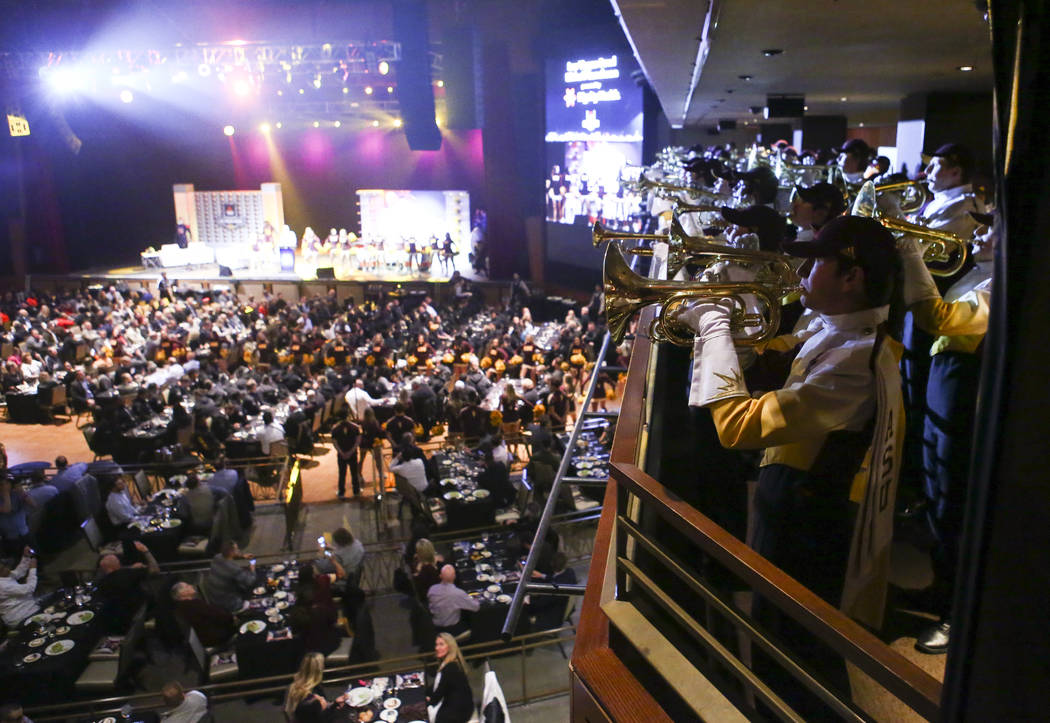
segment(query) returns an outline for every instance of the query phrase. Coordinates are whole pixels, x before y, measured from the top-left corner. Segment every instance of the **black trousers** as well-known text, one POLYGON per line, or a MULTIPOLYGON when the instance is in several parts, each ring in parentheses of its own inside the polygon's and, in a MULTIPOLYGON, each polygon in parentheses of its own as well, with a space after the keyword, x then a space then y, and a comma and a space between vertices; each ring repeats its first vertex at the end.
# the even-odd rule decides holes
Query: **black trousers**
POLYGON ((349 459, 345 459, 337 453, 338 473, 338 492, 339 496, 345 495, 345 488, 347 468, 350 466, 353 495, 359 495, 361 491, 361 482, 360 463, 358 458, 358 454, 355 452, 350 455, 349 459))

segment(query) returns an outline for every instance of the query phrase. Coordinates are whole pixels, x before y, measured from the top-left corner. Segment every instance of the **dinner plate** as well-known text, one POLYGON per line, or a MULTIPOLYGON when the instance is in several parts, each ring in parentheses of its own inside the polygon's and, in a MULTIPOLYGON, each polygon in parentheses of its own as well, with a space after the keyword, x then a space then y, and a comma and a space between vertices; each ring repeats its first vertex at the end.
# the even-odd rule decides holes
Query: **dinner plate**
POLYGON ((262 586, 260 586, 253 589, 253 594, 257 596, 266 594, 266 588, 262 586))
POLYGON ((383 707, 387 709, 396 709, 400 707, 401 703, 400 699, 396 698, 389 698, 383 701, 383 707))
POLYGON ((75 642, 73 640, 65 639, 63 640, 59 640, 54 642, 45 649, 45 654, 52 656, 57 656, 69 651, 75 646, 75 642))
POLYGON ((165 529, 169 529, 177 527, 181 525, 182 521, 177 518, 170 518, 163 520, 160 524, 160 526, 165 529))
POLYGON ((450 477, 446 478, 440 480, 440 484, 443 486, 450 486, 455 485, 457 480, 454 478, 450 477))
POLYGON ((589 477, 593 474, 592 473, 589 469, 580 469, 577 473, 579 477, 585 477, 583 478, 589 477))
POLYGON ((35 652, 27 655, 23 657, 23 662, 28 663, 32 663, 38 661, 42 657, 40 653, 35 653, 35 652))
POLYGON ((392 709, 384 709, 380 714, 380 718, 387 723, 392 723, 398 720, 398 714, 396 710, 392 709))
POLYGON ((239 633, 259 633, 265 630, 266 626, 265 622, 258 620, 249 620, 240 626, 239 633))
POLYGON ((276 574, 282 572, 286 569, 285 565, 281 564, 277 564, 271 567, 271 572, 276 574))
POLYGON ((476 575, 476 580, 479 582, 487 582, 491 579, 488 574, 481 573, 476 575))
POLYGON ((273 607, 266 609, 265 614, 269 617, 277 617, 281 614, 277 607, 273 607))
POLYGON ((281 600, 277 602, 275 607, 279 610, 283 610, 287 608, 290 604, 286 601, 281 600))
POLYGON ((510 595, 506 594, 501 594, 496 597, 497 602, 505 604, 509 604, 512 599, 510 595))
POLYGON ((473 543, 472 548, 476 550, 482 550, 486 547, 484 543, 480 542, 477 542, 473 543))
POLYGON ((481 553, 484 558, 491 558, 493 554, 490 550, 485 550, 481 553))
POLYGON ((28 618, 27 620, 27 624, 38 625, 47 623, 50 619, 50 615, 46 613, 38 613, 28 618))
POLYGON ((449 500, 460 499, 464 496, 457 491, 450 491, 443 495, 444 499, 449 500))
POLYGON ((279 599, 279 600, 287 597, 288 595, 289 594, 285 591, 276 591, 274 594, 274 598, 279 599))
POLYGON ((501 588, 499 585, 493 584, 486 587, 486 591, 493 593, 501 593, 501 588))
POLYGON ((352 707, 362 707, 371 703, 375 696, 371 687, 360 687, 349 690, 347 694, 347 700, 352 707))
POLYGON ((72 614, 68 618, 68 623, 71 625, 80 625, 91 621, 95 616, 95 612, 88 610, 84 610, 72 614))
POLYGON ((71 628, 65 625, 59 627, 55 630, 56 635, 64 635, 70 632, 71 628))
POLYGON ((485 573, 492 573, 493 569, 492 565, 484 563, 483 564, 479 564, 476 568, 478 572, 485 573))
POLYGON ((40 637, 42 638, 37 638, 32 640, 28 643, 29 647, 34 648, 39 647, 43 645, 47 642, 46 638, 40 637))
POLYGON ((481 499, 487 498, 490 494, 490 491, 485 489, 476 489, 473 493, 476 498, 481 499))

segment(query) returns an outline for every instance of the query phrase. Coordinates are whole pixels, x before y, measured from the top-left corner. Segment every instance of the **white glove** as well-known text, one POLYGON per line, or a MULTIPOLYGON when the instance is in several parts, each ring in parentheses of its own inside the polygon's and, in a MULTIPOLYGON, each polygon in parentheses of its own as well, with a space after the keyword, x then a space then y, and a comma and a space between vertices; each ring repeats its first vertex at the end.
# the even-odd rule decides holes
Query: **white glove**
POLYGON ((897 246, 901 260, 903 273, 903 281, 902 294, 905 305, 909 307, 917 302, 933 298, 939 298, 940 294, 930 273, 923 260, 923 248, 914 237, 906 237, 898 241, 897 246))
POLYGON ((693 374, 689 402, 693 406, 704 406, 718 400, 732 397, 749 396, 744 382, 739 360, 730 332, 730 310, 724 305, 712 302, 699 302, 682 315, 697 316, 694 328, 697 334, 694 344, 693 374))
POLYGON ((699 339, 705 341, 709 338, 721 333, 729 337, 731 332, 730 326, 731 310, 727 305, 709 300, 698 300, 682 307, 675 316, 676 321, 686 326, 694 331, 699 339))

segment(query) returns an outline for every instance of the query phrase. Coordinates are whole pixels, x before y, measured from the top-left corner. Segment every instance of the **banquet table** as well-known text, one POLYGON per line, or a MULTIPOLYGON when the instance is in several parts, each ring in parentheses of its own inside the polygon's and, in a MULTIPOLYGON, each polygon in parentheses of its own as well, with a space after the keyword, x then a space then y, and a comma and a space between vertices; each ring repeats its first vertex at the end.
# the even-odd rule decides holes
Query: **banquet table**
POLYGON ((249 608, 238 617, 242 622, 235 644, 240 679, 264 677, 295 672, 305 652, 305 644, 301 638, 292 634, 288 624, 286 612, 295 601, 295 593, 291 591, 299 577, 299 563, 294 560, 287 560, 282 563, 258 567, 256 574, 258 584, 247 599, 249 608))
POLYGON ((427 720, 425 677, 423 671, 414 671, 395 675, 353 680, 344 691, 348 701, 334 710, 329 720, 341 723, 377 723, 388 722, 415 723, 427 720))
POLYGON ((39 405, 39 398, 37 392, 10 392, 5 395, 8 419, 12 423, 36 423, 42 421, 43 417, 39 405))
POLYGON ((134 519, 128 524, 129 528, 137 530, 140 534, 139 539, 147 546, 158 561, 166 562, 178 559, 178 546, 185 533, 185 528, 181 519, 175 516, 178 500, 183 494, 182 490, 166 488, 155 493, 134 519))
POLYGON ((95 594, 94 584, 68 589, 59 589, 39 599, 42 610, 28 619, 0 645, 0 693, 4 700, 16 699, 26 705, 51 703, 72 697, 75 682, 87 665, 89 656, 103 635, 100 615, 101 605, 95 594))
MULTIPOLYGON (((521 577, 518 566, 521 549, 513 532, 497 532, 452 543, 450 560, 457 572, 457 585, 479 601, 482 607, 470 617, 471 643, 498 640, 513 594, 521 577)), ((523 615, 516 634, 528 633, 528 622, 523 615)))
POLYGON ((434 454, 434 459, 439 471, 440 497, 430 497, 429 504, 436 521, 444 520, 444 530, 460 530, 493 525, 495 521, 495 506, 488 491, 477 486, 477 477, 482 470, 482 463, 473 455, 463 450, 448 450, 434 454))

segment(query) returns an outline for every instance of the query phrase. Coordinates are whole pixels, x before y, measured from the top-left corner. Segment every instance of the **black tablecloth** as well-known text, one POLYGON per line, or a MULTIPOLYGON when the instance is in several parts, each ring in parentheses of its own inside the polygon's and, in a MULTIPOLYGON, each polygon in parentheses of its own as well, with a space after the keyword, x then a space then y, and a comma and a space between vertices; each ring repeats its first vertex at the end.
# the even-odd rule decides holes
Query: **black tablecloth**
POLYGON ((36 393, 29 394, 9 393, 5 397, 7 405, 9 421, 16 423, 38 423, 44 420, 39 405, 39 399, 36 393))
POLYGON ((243 622, 254 619, 264 621, 268 626, 259 633, 244 632, 237 635, 235 645, 240 679, 264 677, 296 672, 306 650, 304 641, 297 636, 281 640, 268 640, 269 634, 287 627, 287 617, 282 614, 282 621, 277 624, 267 622, 266 607, 275 604, 273 597, 274 590, 266 585, 268 578, 278 581, 278 591, 290 592, 298 575, 298 565, 294 564, 284 564, 284 570, 275 571, 274 566, 260 567, 257 571, 258 589, 264 589, 263 593, 254 593, 248 598, 251 607, 237 618, 243 622), (264 605, 258 606, 264 600, 264 605))
MULTIPOLYGON (((54 703, 71 698, 74 693, 75 682, 87 665, 89 656, 103 634, 97 603, 90 603, 83 607, 71 607, 69 613, 90 609, 96 615, 91 621, 78 625, 69 625, 70 631, 61 635, 53 635, 47 644, 34 648, 29 647, 28 642, 38 636, 37 627, 23 625, 14 637, 7 639, 0 657, 0 696, 4 700, 18 700, 25 705, 54 703), (43 653, 52 640, 71 639, 76 645, 68 652, 55 656, 50 656, 43 653), (38 651, 42 657, 34 663, 23 663, 24 656, 38 651)), ((63 598, 60 591, 41 599, 42 608, 55 603, 63 598)), ((66 621, 56 622, 51 627, 66 625, 66 621)))
MULTIPOLYGON (((498 640, 509 608, 509 603, 496 601, 484 594, 490 585, 499 585, 501 592, 489 595, 504 594, 512 596, 520 578, 518 567, 520 549, 513 534, 508 531, 487 535, 487 542, 482 536, 453 543, 450 559, 456 569, 458 586, 479 599, 481 606, 479 610, 470 614, 471 643, 498 640), (504 575, 506 579, 498 583, 491 580, 477 580, 478 569, 482 564, 493 568, 484 574, 504 575), (474 542, 485 545, 484 550, 474 549, 474 542), (483 557, 486 551, 492 553, 490 557, 483 557)), ((522 615, 516 634, 523 634, 529 631, 526 617, 522 615)))

